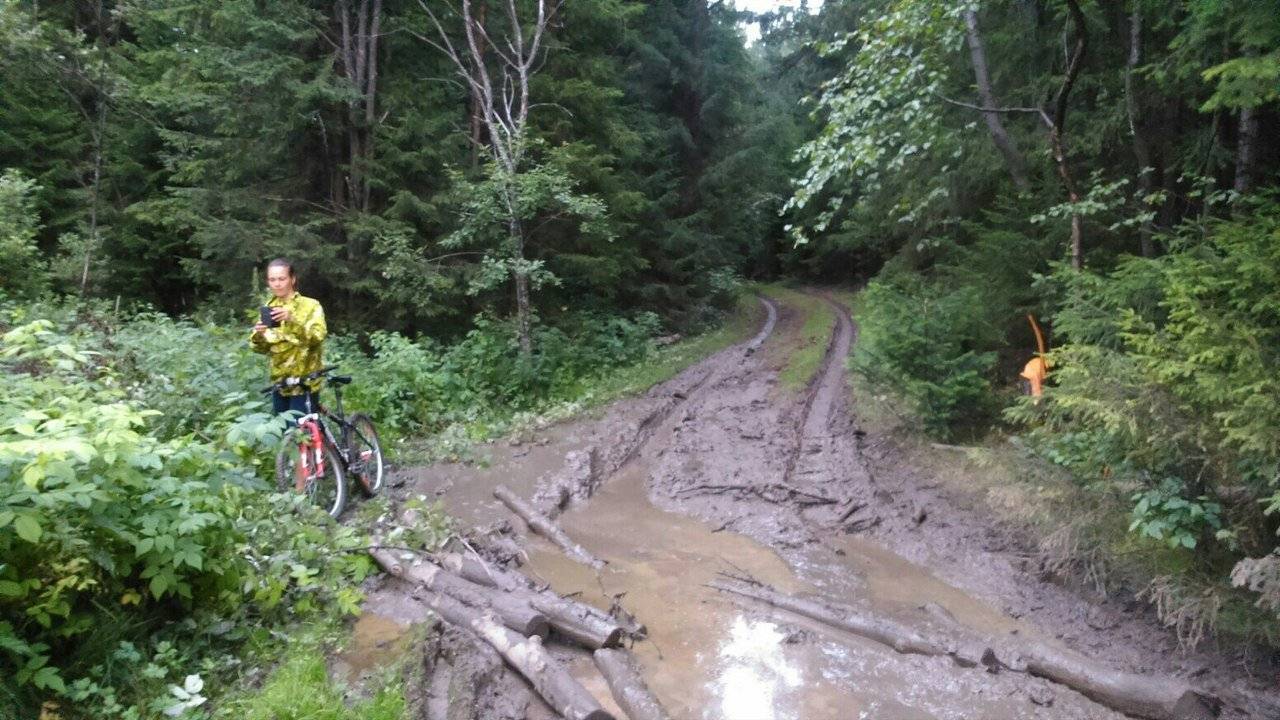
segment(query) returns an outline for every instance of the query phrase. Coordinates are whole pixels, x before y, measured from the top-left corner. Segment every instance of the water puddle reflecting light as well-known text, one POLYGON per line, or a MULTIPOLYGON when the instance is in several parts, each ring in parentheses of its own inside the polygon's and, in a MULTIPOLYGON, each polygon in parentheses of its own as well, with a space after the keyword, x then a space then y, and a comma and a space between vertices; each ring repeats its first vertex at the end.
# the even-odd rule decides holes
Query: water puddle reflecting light
POLYGON ((786 636, 773 622, 750 620, 738 615, 734 620, 727 639, 719 650, 719 658, 724 667, 715 684, 714 690, 719 712, 713 715, 710 709, 703 714, 707 720, 713 717, 728 720, 785 720, 797 717, 796 708, 783 707, 787 702, 787 691, 802 686, 803 680, 801 669, 785 657, 784 646, 786 636))

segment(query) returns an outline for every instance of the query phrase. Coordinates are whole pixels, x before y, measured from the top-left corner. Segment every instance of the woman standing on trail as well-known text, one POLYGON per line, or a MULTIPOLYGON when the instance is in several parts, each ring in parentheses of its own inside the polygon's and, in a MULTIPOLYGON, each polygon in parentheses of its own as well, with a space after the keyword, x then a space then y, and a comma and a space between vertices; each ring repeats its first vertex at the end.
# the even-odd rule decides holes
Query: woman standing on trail
MULTIPOLYGON (((266 279, 272 295, 266 305, 272 323, 267 325, 265 316, 254 326, 249 341, 253 351, 269 355, 270 382, 277 383, 288 377, 301 377, 322 369, 322 348, 327 332, 323 309, 317 300, 300 295, 296 289, 297 281, 291 261, 278 258, 268 263, 266 279)), ((307 396, 318 392, 324 380, 317 378, 304 385, 274 390, 272 396, 274 410, 278 415, 288 411, 307 412, 306 403, 307 396)))

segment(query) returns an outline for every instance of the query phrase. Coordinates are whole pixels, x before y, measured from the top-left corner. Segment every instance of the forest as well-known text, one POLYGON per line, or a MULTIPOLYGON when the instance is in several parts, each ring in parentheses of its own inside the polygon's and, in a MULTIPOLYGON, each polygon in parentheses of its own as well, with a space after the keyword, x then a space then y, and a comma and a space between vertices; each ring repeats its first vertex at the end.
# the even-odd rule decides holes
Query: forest
MULTIPOLYGON (((900 428, 937 447, 1015 448, 1019 464, 1064 481, 1079 507, 1058 519, 1058 570, 1138 600, 1183 642, 1246 646, 1275 660, 1280 638, 1280 0, 801 0, 762 11, 722 0, 0 0, 0 718, 406 717, 397 689, 316 715, 276 706, 260 669, 279 662, 281 637, 321 648, 359 611, 376 562, 364 554, 385 499, 336 524, 273 485, 271 459, 285 427, 261 392, 266 368, 245 341, 265 297, 265 263, 286 256, 327 316, 326 358, 357 376, 346 400, 375 415, 394 464, 407 468, 472 459, 477 446, 634 395, 740 339, 761 295, 802 305, 785 285, 848 296, 857 337, 840 369, 889 404, 900 428), (1025 393, 1021 370, 1035 357, 1049 370, 1043 395, 1025 393)), ((424 519, 412 542, 434 548, 458 531, 442 505, 410 500, 424 519)), ((305 676, 324 660, 313 652, 282 667, 305 676)))

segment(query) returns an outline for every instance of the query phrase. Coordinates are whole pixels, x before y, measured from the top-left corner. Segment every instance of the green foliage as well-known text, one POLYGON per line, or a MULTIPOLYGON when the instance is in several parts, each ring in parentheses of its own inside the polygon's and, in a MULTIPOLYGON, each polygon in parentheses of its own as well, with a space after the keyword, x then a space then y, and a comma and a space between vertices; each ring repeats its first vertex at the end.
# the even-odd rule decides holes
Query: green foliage
POLYGON ((1156 487, 1133 495, 1134 506, 1129 530, 1150 538, 1167 542, 1171 548, 1181 547, 1193 550, 1205 534, 1221 530, 1221 505, 1210 501, 1204 494, 1192 499, 1183 498, 1185 491, 1180 480, 1173 478, 1166 478, 1156 487))
POLYGON ((9 169, 0 174, 0 264, 4 265, 4 273, 0 277, 0 292, 17 297, 28 297, 37 295, 47 289, 48 281, 46 265, 35 242, 39 221, 34 205, 35 183, 13 169, 9 169))
POLYGON ((484 436, 509 419, 514 411, 529 411, 576 399, 590 382, 616 368, 637 364, 648 357, 660 326, 656 315, 642 312, 631 319, 584 313, 563 318, 558 326, 541 325, 535 329, 535 352, 527 359, 519 357, 514 333, 507 324, 481 316, 462 340, 446 347, 426 339, 414 341, 394 333, 376 333, 369 338, 373 353, 367 360, 351 342, 338 341, 330 357, 358 374, 359 381, 348 387, 347 396, 352 406, 373 412, 381 429, 391 437, 439 431, 450 425, 459 425, 484 436))
POLYGON ((852 367, 876 384, 887 386, 904 396, 921 419, 926 432, 946 438, 990 403, 991 374, 996 354, 978 348, 990 346, 990 327, 973 311, 983 300, 976 287, 949 291, 939 285, 905 274, 894 277, 883 275, 871 283, 861 296, 860 330, 852 367))
POLYGON ((981 433, 1000 403, 995 381, 1013 374, 1014 367, 997 367, 998 353, 1014 342, 1021 344, 1017 356, 1024 363, 1036 348, 1024 316, 1038 311, 1038 302, 1029 285, 1034 274, 1048 267, 1058 241, 1023 218, 1022 206, 1016 203, 956 229, 946 237, 928 238, 886 266, 858 299, 860 331, 852 366, 877 384, 904 396, 928 433, 947 438, 962 429, 981 433), (911 270, 911 258, 929 269, 921 272, 911 270))
POLYGON ((43 697, 63 697, 73 713, 94 708, 96 718, 154 718, 181 699, 169 686, 177 685, 192 703, 199 693, 180 679, 196 669, 207 676, 234 669, 217 659, 220 653, 273 625, 326 612, 357 612, 361 595, 355 587, 373 568, 363 553, 348 552, 368 544, 358 529, 336 526, 299 496, 267 494, 262 477, 284 424, 267 413, 262 400, 222 391, 238 382, 235 363, 191 350, 221 350, 215 334, 156 316, 144 316, 116 331, 110 318, 87 307, 72 315, 57 307, 6 307, 0 344, 0 542, 0 607, 6 620, 0 624, 0 709, 28 716, 43 697), (213 409, 179 403, 186 393, 213 409))
MULTIPOLYGON (((1280 389, 1276 383, 1277 359, 1272 349, 1280 345, 1280 288, 1274 270, 1280 258, 1280 203, 1262 198, 1237 218, 1188 225, 1166 241, 1174 251, 1158 259, 1125 258, 1109 273, 1077 273, 1061 268, 1050 278, 1064 303, 1054 325, 1067 342, 1053 352, 1055 385, 1043 406, 1022 405, 1009 411, 1008 417, 1032 425, 1031 437, 1048 453, 1088 482, 1136 489, 1132 530, 1189 549, 1203 550, 1206 562, 1223 553, 1233 561, 1269 553, 1276 545, 1264 517, 1279 496, 1280 449, 1275 436, 1280 389), (1062 452, 1072 438, 1081 438, 1074 451, 1062 452)), ((1241 575, 1236 584, 1247 585, 1251 580, 1241 575)), ((1215 569, 1225 581, 1226 568, 1215 569)))
POLYGON ((598 198, 580 193, 573 179, 559 168, 549 164, 533 165, 511 176, 494 163, 487 163, 483 178, 474 183, 458 172, 454 174, 457 195, 460 199, 459 227, 441 243, 446 250, 472 250, 481 256, 478 267, 471 276, 468 293, 477 294, 499 288, 518 273, 527 276, 534 291, 545 285, 558 285, 560 280, 546 268, 545 253, 538 253, 541 230, 548 224, 575 226, 584 241, 609 243, 613 237, 604 203, 598 198))
MULTIPOLYGON (((966 3, 944 3, 933 0, 896 0, 874 8, 857 28, 829 42, 818 42, 817 50, 826 57, 849 57, 839 72, 825 84, 815 111, 825 122, 815 138, 802 145, 799 155, 808 167, 797 181, 786 210, 800 211, 816 206, 813 221, 790 228, 798 242, 807 242, 810 234, 828 231, 841 208, 879 190, 890 176, 910 168, 922 159, 959 153, 941 132, 941 112, 936 98, 948 77, 947 56, 959 49, 963 40, 961 17, 966 3)), ((934 180, 899 202, 898 215, 910 216, 943 195, 934 180)))

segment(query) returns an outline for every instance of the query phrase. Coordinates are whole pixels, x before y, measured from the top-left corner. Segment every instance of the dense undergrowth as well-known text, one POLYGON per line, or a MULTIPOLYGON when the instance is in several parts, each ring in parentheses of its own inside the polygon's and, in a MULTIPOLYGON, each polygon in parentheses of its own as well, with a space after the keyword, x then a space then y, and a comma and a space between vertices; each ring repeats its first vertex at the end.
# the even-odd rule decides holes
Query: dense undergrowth
POLYGON ((1013 434, 1038 461, 1065 469, 1077 489, 1048 534, 1066 553, 1123 568, 1111 579, 1142 589, 1170 623, 1246 636, 1280 646, 1280 556, 1276 538, 1280 493, 1280 385, 1277 380, 1280 334, 1280 203, 1263 199, 1226 217, 1191 220, 1158 240, 1169 251, 1154 258, 1122 256, 1113 266, 1079 272, 1051 262, 1049 247, 999 221, 973 227, 969 244, 940 247, 927 268, 909 268, 904 255, 886 267, 858 299, 861 334, 852 366, 876 386, 899 395, 920 427, 935 437, 981 439, 994 429, 1013 434), (1039 313, 1053 331, 1050 383, 1040 403, 1012 392, 1021 365, 1034 350, 1023 316, 1039 313))
MULTIPOLYGON (((368 543, 359 519, 339 525, 290 495, 271 493, 268 467, 283 426, 268 413, 262 359, 248 352, 245 330, 148 313, 120 316, 103 306, 49 301, 3 304, 0 314, 0 617, 0 717, 34 717, 46 701, 63 717, 150 718, 170 714, 201 716, 202 699, 246 670, 245 648, 265 644, 292 625, 359 611, 361 581, 372 569, 362 550, 368 543)), ((540 328, 536 355, 519 361, 510 327, 481 319, 463 340, 451 346, 376 332, 363 344, 350 337, 331 337, 327 358, 357 377, 345 395, 350 407, 372 411, 390 446, 410 435, 489 437, 527 416, 582 398, 613 369, 634 365, 652 355, 656 318, 643 314, 630 318, 582 316, 572 326, 540 328)), ((448 525, 439 512, 425 543, 440 541, 448 525)))

